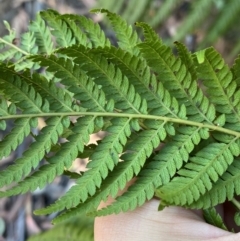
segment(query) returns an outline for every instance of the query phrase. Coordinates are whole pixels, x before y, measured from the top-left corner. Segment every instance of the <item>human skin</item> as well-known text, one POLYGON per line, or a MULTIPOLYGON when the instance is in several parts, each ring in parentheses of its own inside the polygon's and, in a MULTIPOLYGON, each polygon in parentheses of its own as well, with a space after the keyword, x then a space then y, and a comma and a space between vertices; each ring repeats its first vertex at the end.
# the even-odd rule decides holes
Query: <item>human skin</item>
MULTIPOLYGON (((162 212, 157 212, 159 200, 153 199, 134 211, 96 218, 94 229, 95 241, 149 241, 147 240, 156 241, 203 241, 236 241, 240 240, 240 233, 234 234, 213 226, 205 222, 200 211, 187 210, 180 207, 166 207, 162 212)), ((100 208, 105 206, 107 204, 101 204, 100 208)))

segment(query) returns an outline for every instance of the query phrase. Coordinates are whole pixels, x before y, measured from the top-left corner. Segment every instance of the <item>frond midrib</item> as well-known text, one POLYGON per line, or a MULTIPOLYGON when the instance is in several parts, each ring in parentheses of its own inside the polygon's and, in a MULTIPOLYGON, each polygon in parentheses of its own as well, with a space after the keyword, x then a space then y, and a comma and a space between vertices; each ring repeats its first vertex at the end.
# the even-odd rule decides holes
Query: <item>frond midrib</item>
POLYGON ((207 128, 212 131, 217 131, 219 132, 228 134, 240 138, 240 132, 214 125, 192 121, 182 119, 166 117, 167 116, 160 116, 145 114, 139 114, 121 113, 99 112, 87 112, 81 111, 83 112, 53 112, 26 114, 21 114, 4 116, 0 116, 0 120, 15 119, 30 117, 30 118, 35 117, 39 118, 42 117, 48 117, 57 116, 61 117, 68 116, 85 116, 106 117, 123 117, 133 119, 145 119, 158 120, 171 123, 176 123, 184 125, 192 126, 196 126, 202 128, 207 128))

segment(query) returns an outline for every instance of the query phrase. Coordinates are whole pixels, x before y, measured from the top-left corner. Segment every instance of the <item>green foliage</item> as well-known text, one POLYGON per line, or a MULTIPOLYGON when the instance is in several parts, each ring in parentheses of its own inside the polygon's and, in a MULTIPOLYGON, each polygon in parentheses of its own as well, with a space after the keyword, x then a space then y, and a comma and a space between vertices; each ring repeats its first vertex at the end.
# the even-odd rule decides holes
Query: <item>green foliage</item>
POLYGON ((75 217, 55 226, 51 229, 42 233, 30 237, 27 241, 64 241, 68 240, 75 241, 92 241, 94 240, 93 233, 93 220, 92 218, 82 217, 75 217))
POLYGON ((217 212, 215 208, 210 208, 205 210, 204 210, 203 214, 204 218, 206 221, 208 223, 225 230, 227 231, 228 230, 223 221, 222 218, 217 212))
MULTIPOLYGON (((7 120, 14 120, 14 127, 0 141, 0 157, 8 156, 18 147, 27 136, 32 135, 33 142, 14 163, 0 173, 0 185, 6 189, 0 193, 1 197, 16 195, 43 187, 57 176, 66 174, 76 179, 76 183, 64 196, 48 207, 35 211, 35 215, 62 212, 53 222, 59 222, 80 214, 105 215, 133 210, 155 196, 161 198, 161 208, 170 205, 176 205, 192 208, 206 209, 229 200, 240 194, 239 177, 240 173, 239 158, 240 151, 239 144, 240 96, 239 92, 240 64, 239 57, 235 62, 232 68, 228 67, 218 52, 213 47, 191 54, 183 44, 176 42, 177 56, 170 47, 166 46, 148 24, 139 22, 135 26, 144 33, 142 41, 134 27, 128 25, 121 17, 103 9, 94 12, 100 11, 108 16, 118 39, 118 47, 113 46, 98 25, 85 17, 67 14, 63 16, 52 10, 41 12, 23 37, 25 45, 15 46, 8 40, 14 36, 11 28, 8 36, 2 39, 5 49, 13 53, 7 56, 6 51, 1 52, 0 77, 1 96, 0 109, 0 126, 4 131, 7 120), (76 157, 89 157, 86 171, 82 175, 71 173, 69 169, 76 157), (89 146, 90 135, 100 130, 106 134, 96 147, 89 146), (113 204, 101 210, 97 210, 99 203, 106 200, 110 196, 117 199, 113 204), (32 134, 40 117, 45 121, 46 126, 39 130, 39 134, 32 134), (133 178, 137 179, 122 196, 117 197, 118 191, 124 189, 129 181, 133 178), (20 59, 14 59, 15 53, 21 53, 20 59), (39 66, 38 71, 32 66, 39 66)), ((209 211, 208 216, 216 216, 213 212, 209 211)))

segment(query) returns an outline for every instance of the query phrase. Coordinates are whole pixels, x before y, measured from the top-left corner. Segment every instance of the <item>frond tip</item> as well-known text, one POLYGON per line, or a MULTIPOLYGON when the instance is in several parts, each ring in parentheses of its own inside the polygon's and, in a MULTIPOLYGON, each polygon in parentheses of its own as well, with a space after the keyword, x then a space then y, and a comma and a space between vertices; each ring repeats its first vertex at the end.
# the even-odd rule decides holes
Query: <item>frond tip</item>
MULTIPOLYGON (((10 156, 27 138, 32 141, 16 160, 0 173, 0 186, 6 190, 0 192, 0 197, 16 195, 44 187, 48 183, 53 181, 56 176, 67 173, 77 182, 66 194, 50 206, 37 210, 34 214, 49 214, 53 212, 63 212, 53 221, 57 223, 77 214, 105 215, 133 210, 155 196, 161 197, 161 206, 176 205, 191 208, 210 208, 231 199, 240 194, 239 178, 240 132, 239 58, 230 70, 218 52, 213 47, 191 54, 183 44, 176 42, 177 56, 170 47, 164 44, 152 28, 145 23, 137 23, 136 26, 142 28, 144 37, 143 41, 132 27, 119 16, 106 10, 101 10, 109 18, 118 39, 118 47, 112 45, 98 24, 84 17, 69 14, 61 15, 52 9, 40 13, 30 25, 29 32, 23 35, 24 43, 20 48, 10 45, 10 39, 15 35, 12 31, 2 41, 0 56, 0 127, 3 132, 0 142, 0 158, 10 156), (75 159, 85 156, 89 161, 82 175, 71 173, 70 168, 75 159), (93 149, 89 144, 90 135, 101 131, 105 134, 93 149), (110 196, 116 199, 113 204, 98 211, 99 202, 106 200, 110 196), (134 177, 136 182, 121 196, 117 197, 118 191, 123 189, 134 177), (38 126, 39 119, 44 123, 42 127, 38 126), (14 55, 21 53, 19 59, 14 55)), ((210 218, 215 217, 218 222, 220 217, 209 211, 210 218)))

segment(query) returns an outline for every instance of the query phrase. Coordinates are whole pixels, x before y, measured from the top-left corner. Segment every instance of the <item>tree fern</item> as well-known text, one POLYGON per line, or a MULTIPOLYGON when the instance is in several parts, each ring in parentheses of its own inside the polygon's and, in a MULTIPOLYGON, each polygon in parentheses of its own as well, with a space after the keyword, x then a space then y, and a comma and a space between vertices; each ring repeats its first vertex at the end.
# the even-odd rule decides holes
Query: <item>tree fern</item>
MULTIPOLYGON (((103 9, 110 19, 119 42, 118 46, 113 46, 97 24, 87 18, 69 14, 63 15, 51 10, 40 13, 35 21, 30 23, 29 31, 23 37, 29 46, 15 47, 8 41, 4 39, 4 47, 15 49, 10 57, 5 57, 5 51, 1 52, 0 100, 0 128, 5 131, 8 120, 13 120, 13 126, 0 141, 0 158, 8 156, 30 135, 33 141, 20 157, 0 173, 0 185, 6 190, 0 192, 1 197, 15 195, 42 188, 57 176, 66 174, 76 179, 76 184, 62 197, 54 203, 34 212, 38 214, 48 214, 54 212, 63 212, 53 222, 59 222, 79 214, 105 215, 134 209, 157 195, 161 200, 160 209, 167 205, 176 205, 192 208, 208 209, 229 199, 234 201, 234 195, 239 195, 239 129, 239 57, 235 62, 232 68, 228 67, 218 52, 212 47, 191 54, 183 44, 176 42, 177 56, 163 42, 148 24, 139 22, 135 24, 138 30, 143 30, 143 41, 137 34, 135 27, 129 26, 120 16, 103 9), (87 171, 82 174, 75 174, 68 170, 77 157, 88 157, 87 171), (93 149, 89 145, 90 135, 101 130, 106 134, 93 149), (101 210, 96 209, 101 201, 106 201, 110 195, 116 199, 114 203, 101 210), (14 60, 15 50, 21 52, 28 64, 20 67, 18 58, 14 60), (123 189, 132 178, 136 180, 122 196, 116 197, 119 189, 123 189), (39 117, 45 122, 45 126, 35 133, 39 117), (38 66, 38 71, 32 66, 38 66)), ((10 40, 14 35, 11 29, 8 37, 3 38, 10 40)))

